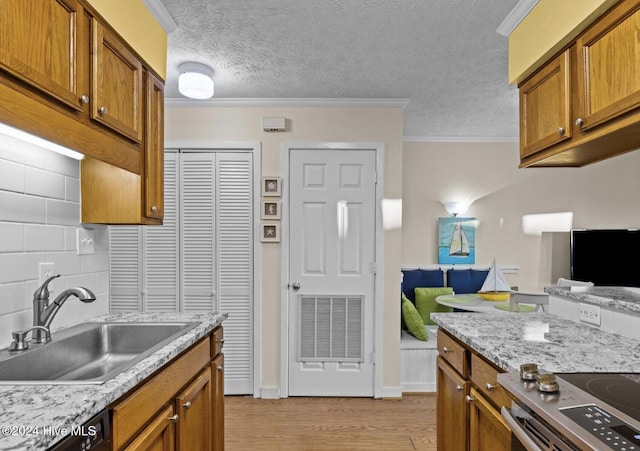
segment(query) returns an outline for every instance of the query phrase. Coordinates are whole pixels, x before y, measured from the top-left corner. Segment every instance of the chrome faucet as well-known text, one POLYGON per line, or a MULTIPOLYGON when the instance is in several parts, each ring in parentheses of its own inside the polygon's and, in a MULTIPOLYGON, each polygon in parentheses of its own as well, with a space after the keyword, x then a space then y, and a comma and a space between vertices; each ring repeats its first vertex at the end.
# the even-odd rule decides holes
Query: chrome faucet
POLYGON ((52 304, 49 305, 49 294, 48 285, 54 279, 60 277, 60 273, 58 275, 50 277, 34 292, 33 305, 33 321, 32 342, 41 344, 50 341, 50 334, 44 331, 50 329, 50 325, 61 306, 69 297, 73 295, 83 302, 92 302, 97 298, 89 289, 81 287, 75 287, 64 290, 56 297, 52 304))

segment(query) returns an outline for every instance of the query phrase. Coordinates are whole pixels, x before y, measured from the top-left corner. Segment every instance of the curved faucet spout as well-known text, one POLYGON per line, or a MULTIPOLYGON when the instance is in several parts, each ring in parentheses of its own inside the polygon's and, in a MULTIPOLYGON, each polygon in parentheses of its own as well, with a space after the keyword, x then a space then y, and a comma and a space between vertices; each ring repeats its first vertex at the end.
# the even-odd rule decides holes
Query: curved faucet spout
POLYGON ((62 291, 48 307, 43 310, 40 316, 40 319, 44 327, 50 328, 50 324, 60 308, 69 297, 75 296, 83 302, 91 302, 97 299, 96 298, 95 294, 89 289, 82 287, 74 287, 62 291))

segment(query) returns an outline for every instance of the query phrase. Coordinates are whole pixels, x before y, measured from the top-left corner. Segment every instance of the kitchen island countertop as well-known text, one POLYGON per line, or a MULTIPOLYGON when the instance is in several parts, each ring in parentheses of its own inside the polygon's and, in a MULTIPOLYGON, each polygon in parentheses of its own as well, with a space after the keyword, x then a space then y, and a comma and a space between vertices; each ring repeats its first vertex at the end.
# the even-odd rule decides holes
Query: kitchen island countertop
MULTIPOLYGON (((206 313, 192 314, 157 313, 153 314, 127 313, 104 314, 89 321, 141 322, 171 322, 175 321, 198 322, 197 326, 130 368, 102 384, 96 385, 75 384, 71 385, 0 385, 0 450, 34 450, 45 449, 62 440, 65 435, 62 431, 78 427, 103 410, 146 378, 214 329, 227 318, 227 314, 206 313)), ((55 330, 52 337, 55 341, 55 330)))
POLYGON ((638 372, 640 368, 640 341, 603 331, 589 325, 568 320, 546 313, 514 313, 497 315, 489 313, 432 313, 431 318, 441 327, 505 371, 518 371, 521 364, 528 363, 536 363, 540 369, 546 372, 638 372))

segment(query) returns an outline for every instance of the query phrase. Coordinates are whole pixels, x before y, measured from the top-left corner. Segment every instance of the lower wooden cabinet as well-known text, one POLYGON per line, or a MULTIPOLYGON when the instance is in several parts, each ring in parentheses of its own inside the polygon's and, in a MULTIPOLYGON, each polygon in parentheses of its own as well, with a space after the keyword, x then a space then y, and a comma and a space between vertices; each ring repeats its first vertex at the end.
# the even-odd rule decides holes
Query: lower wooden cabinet
POLYGON ((216 355, 211 363, 212 385, 212 429, 213 433, 212 442, 212 451, 223 451, 225 434, 224 423, 224 354, 220 353, 216 355))
POLYGON ((437 343, 444 343, 437 360, 437 443, 439 451, 510 451, 516 439, 512 437, 511 430, 502 418, 500 411, 501 405, 510 405, 511 399, 497 382, 497 374, 501 371, 453 337, 440 329, 437 343))
POLYGON ((474 451, 488 450, 495 451, 511 451, 511 431, 499 412, 475 389, 471 388, 468 399, 469 409, 469 450, 474 451))
POLYGON ((172 451, 176 449, 175 444, 175 423, 174 421, 175 415, 173 406, 168 406, 142 431, 130 445, 125 448, 125 451, 144 450, 172 451))
POLYGON ((163 450, 194 451, 222 451, 224 447, 224 356, 221 352, 222 341, 222 327, 219 327, 210 335, 194 345, 179 357, 168 364, 159 372, 140 386, 125 395, 111 407, 113 450, 158 451, 163 450))
POLYGON ((466 451, 468 446, 468 427, 469 409, 465 399, 469 392, 469 383, 458 374, 442 357, 437 357, 437 443, 439 451, 466 451))
POLYGON ((211 420, 212 408, 212 401, 211 392, 212 385, 211 370, 207 368, 200 373, 195 381, 190 384, 176 399, 176 410, 178 417, 176 421, 177 430, 176 441, 178 445, 178 450, 208 451, 211 449, 212 435, 212 424, 211 420))

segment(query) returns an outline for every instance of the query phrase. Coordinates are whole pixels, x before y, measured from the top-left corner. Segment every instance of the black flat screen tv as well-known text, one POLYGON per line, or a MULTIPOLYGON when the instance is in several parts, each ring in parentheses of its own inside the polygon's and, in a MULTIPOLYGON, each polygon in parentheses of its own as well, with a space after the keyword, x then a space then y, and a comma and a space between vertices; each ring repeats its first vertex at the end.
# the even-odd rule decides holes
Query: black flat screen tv
POLYGON ((574 229, 571 233, 571 279, 592 282, 597 286, 617 286, 640 287, 640 229, 594 229, 590 230, 574 229))

